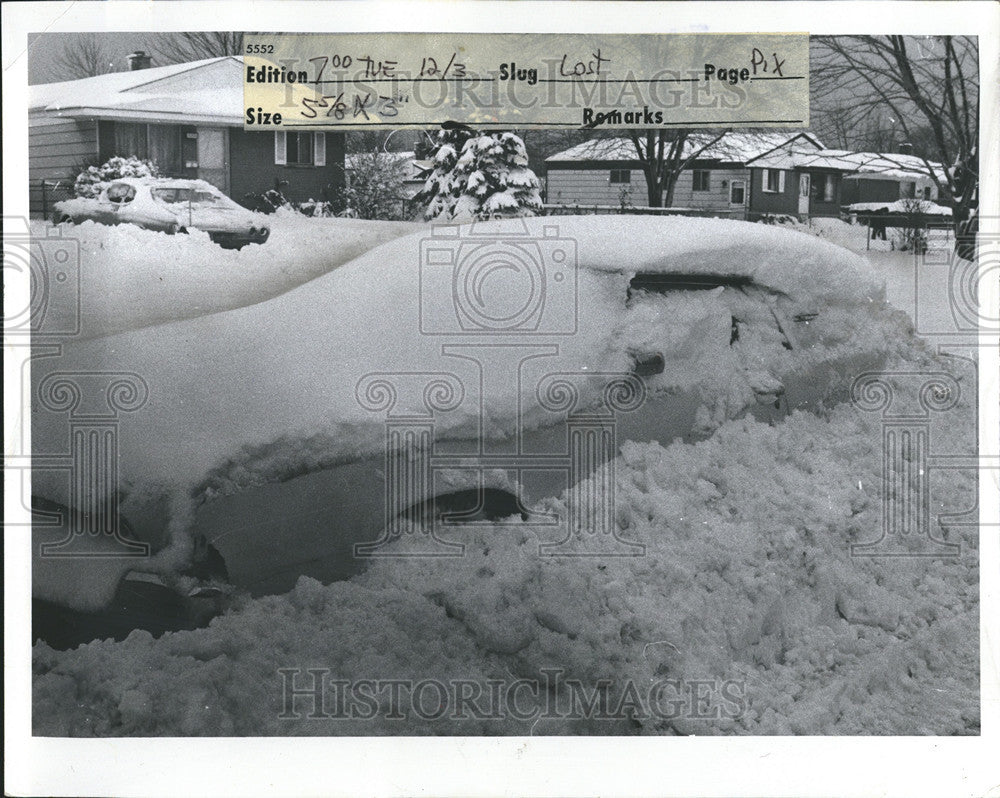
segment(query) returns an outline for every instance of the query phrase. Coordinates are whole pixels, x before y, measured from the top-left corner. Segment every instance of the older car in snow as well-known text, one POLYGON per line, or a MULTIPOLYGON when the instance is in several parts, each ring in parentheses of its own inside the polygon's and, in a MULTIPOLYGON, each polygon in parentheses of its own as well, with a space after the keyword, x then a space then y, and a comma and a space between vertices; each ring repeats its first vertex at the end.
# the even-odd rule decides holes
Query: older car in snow
POLYGON ((89 220, 108 225, 132 224, 148 229, 173 234, 195 229, 205 231, 215 243, 227 248, 240 248, 252 243, 262 244, 268 239, 270 231, 265 218, 242 207, 206 181, 189 179, 123 177, 112 181, 94 198, 76 198, 56 203, 55 210, 60 222, 78 223, 89 220))
MULTIPOLYGON (((116 425, 114 478, 74 479, 47 469, 34 474, 33 492, 47 502, 127 520, 128 539, 149 547, 150 557, 93 565, 86 559, 39 558, 33 575, 37 599, 92 612, 106 606, 129 571, 157 573, 202 596, 203 580, 184 581, 197 551, 220 554, 228 582, 254 595, 285 592, 304 574, 328 582, 356 575, 371 558, 460 555, 463 524, 531 522, 551 531, 539 544, 541 554, 570 554, 581 540, 599 554, 628 556, 639 552, 604 501, 614 486, 612 464, 621 442, 703 439, 729 420, 750 416, 774 425, 797 409, 819 413, 848 397, 852 380, 913 336, 907 318, 884 303, 883 286, 862 258, 812 236, 772 227, 717 219, 600 216, 527 219, 433 228, 388 242, 319 278, 258 305, 65 346, 63 353, 39 360, 33 370, 35 452, 56 451, 67 444, 67 409, 84 401, 71 375, 120 375, 118 389, 133 400, 116 425), (562 495, 569 513, 553 512, 547 498, 562 495)), ((94 538, 73 530, 65 513, 35 530, 37 542, 73 547, 94 538)), ((87 450, 78 462, 102 462, 100 453, 87 450)))

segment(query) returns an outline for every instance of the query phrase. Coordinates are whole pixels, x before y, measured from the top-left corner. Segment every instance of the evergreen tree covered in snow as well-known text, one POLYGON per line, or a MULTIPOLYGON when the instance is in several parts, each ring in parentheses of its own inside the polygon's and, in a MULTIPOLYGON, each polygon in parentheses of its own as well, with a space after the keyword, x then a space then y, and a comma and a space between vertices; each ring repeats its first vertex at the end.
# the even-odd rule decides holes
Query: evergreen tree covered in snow
POLYGON ((441 131, 438 135, 439 146, 434 157, 435 168, 419 197, 428 203, 424 216, 426 220, 458 221, 510 217, 531 216, 541 210, 540 185, 538 178, 528 167, 528 158, 522 139, 511 133, 488 133, 478 134, 466 129, 454 128, 441 131))

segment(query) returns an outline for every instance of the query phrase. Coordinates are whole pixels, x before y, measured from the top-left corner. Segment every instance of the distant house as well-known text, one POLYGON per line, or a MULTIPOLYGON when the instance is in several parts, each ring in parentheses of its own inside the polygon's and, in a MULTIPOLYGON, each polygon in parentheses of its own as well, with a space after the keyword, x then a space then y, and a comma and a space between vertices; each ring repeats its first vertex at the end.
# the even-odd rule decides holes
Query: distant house
POLYGON ((853 170, 853 165, 841 161, 832 151, 821 147, 814 137, 803 135, 792 139, 779 146, 748 161, 751 172, 750 219, 755 219, 765 215, 780 214, 802 218, 823 217, 835 217, 840 214, 844 177, 853 170))
MULTIPOLYGON (((765 215, 822 216, 839 214, 841 175, 851 169, 808 157, 822 151, 822 143, 808 132, 731 132, 705 147, 717 134, 695 133, 689 138, 686 153, 696 155, 677 179, 672 205, 678 209, 712 213, 742 219, 755 219, 765 215)), ((614 207, 624 205, 647 206, 646 180, 632 143, 627 137, 587 141, 550 157, 546 162, 546 202, 553 205, 614 207)))
POLYGON ((71 181, 84 166, 103 163, 113 156, 133 156, 154 161, 165 176, 196 177, 209 181, 238 201, 245 202, 247 194, 264 192, 277 186, 293 201, 322 198, 329 190, 343 185, 344 137, 342 133, 244 131, 243 60, 238 55, 152 68, 149 57, 140 52, 129 56, 131 70, 78 80, 29 86, 29 175, 32 214, 42 213, 41 181, 71 181))
POLYGON ((944 170, 941 164, 924 160, 911 154, 893 153, 850 152, 836 151, 844 162, 854 167, 853 172, 845 177, 842 198, 843 205, 876 202, 892 202, 905 199, 919 199, 935 202, 942 199, 937 185, 930 172, 937 174, 940 181, 944 183, 944 170))

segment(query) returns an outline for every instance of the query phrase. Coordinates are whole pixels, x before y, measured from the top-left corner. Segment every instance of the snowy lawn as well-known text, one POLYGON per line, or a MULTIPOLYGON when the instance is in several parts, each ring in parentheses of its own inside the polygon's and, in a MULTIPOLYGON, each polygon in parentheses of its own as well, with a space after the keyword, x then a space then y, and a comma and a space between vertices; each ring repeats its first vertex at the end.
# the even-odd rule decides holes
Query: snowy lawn
MULTIPOLYGON (((464 557, 439 559, 384 558, 354 579, 325 586, 304 577, 290 594, 253 599, 243 597, 206 629, 168 634, 157 640, 138 630, 123 642, 95 642, 65 653, 34 645, 34 732, 41 735, 558 734, 975 734, 979 732, 978 549, 976 529, 936 518, 976 506, 975 470, 951 470, 936 474, 931 493, 932 534, 961 546, 957 557, 851 557, 851 545, 880 539, 883 515, 883 426, 880 414, 842 403, 823 415, 799 412, 774 425, 746 418, 724 422, 707 441, 626 443, 616 463, 617 525, 623 536, 647 547, 640 557, 539 557, 538 542, 548 534, 530 523, 456 529, 448 535, 467 544, 464 557), (461 680, 479 713, 450 701, 437 716, 437 684, 418 696, 378 689, 385 680, 461 680), (309 667, 326 681, 326 717, 308 717, 315 707, 308 697, 288 702, 289 678, 298 690, 310 687, 309 667), (607 693, 606 711, 575 712, 573 701, 603 686, 607 693), (336 680, 368 686, 337 706, 336 680), (509 700, 516 684, 515 707, 489 701, 491 683, 509 700)), ((935 441, 947 441, 947 453, 975 451, 976 416, 975 367, 960 358, 935 357, 905 334, 888 346, 887 373, 950 373, 961 388, 958 404, 934 420, 935 441)), ((912 412, 926 401, 917 380, 889 377, 895 400, 912 412)), ((801 273, 800 282, 821 294, 836 277, 801 273)), ((538 507, 566 513, 566 495, 543 500, 538 507)), ((902 540, 913 554, 926 549, 926 537, 902 540)), ((818 250, 803 237, 803 257, 818 250)), ((718 254, 729 234, 720 226, 718 254)), ((764 229, 755 245, 767 252, 764 229)))

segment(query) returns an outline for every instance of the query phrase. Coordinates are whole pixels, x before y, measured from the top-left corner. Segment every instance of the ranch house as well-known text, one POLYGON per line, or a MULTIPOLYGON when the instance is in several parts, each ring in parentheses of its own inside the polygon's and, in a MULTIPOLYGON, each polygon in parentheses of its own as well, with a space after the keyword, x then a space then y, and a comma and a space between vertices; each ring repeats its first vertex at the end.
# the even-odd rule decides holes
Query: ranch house
MULTIPOLYGON (((821 142, 808 132, 729 132, 711 144, 717 133, 698 133, 690 135, 686 152, 694 156, 679 177, 671 205, 679 210, 751 220, 767 215, 816 216, 836 216, 839 212, 842 177, 854 167, 826 161, 818 155, 824 152, 821 142)), ((612 210, 625 206, 638 207, 648 205, 645 177, 633 145, 628 137, 588 140, 546 159, 546 201, 547 205, 612 210)))
POLYGON ((164 176, 206 179, 239 202, 249 205, 248 196, 279 187, 290 200, 322 199, 344 183, 344 134, 316 132, 244 131, 243 60, 237 55, 153 68, 148 56, 140 51, 129 56, 130 70, 64 82, 29 86, 29 160, 30 208, 33 215, 43 215, 43 180, 51 193, 53 184, 60 183, 63 195, 50 195, 47 202, 62 198, 77 174, 88 165, 99 165, 114 156, 133 156, 154 161, 164 176))

